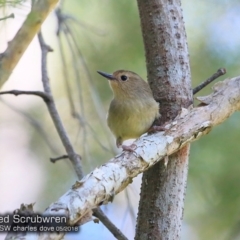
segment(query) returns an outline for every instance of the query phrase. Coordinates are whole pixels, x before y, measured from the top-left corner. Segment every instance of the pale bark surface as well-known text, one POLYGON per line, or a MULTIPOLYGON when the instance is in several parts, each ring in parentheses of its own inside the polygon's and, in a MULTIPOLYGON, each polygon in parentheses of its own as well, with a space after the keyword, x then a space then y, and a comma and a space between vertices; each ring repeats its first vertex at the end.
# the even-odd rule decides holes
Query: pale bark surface
MULTIPOLYGON (((192 94, 190 72, 187 43, 180 0, 173 0, 169 1, 161 0, 152 0, 148 1, 142 0, 138 0, 138 4, 146 56, 147 69, 148 73, 148 80, 155 99, 160 103, 160 110, 161 116, 159 124, 163 124, 176 116, 182 107, 187 108, 192 102, 192 94)), ((188 164, 189 146, 185 146, 185 148, 176 153, 169 158, 168 168, 166 169, 162 163, 157 164, 155 167, 146 172, 143 176, 135 239, 179 239, 181 232, 181 225, 183 213, 185 192, 187 177, 188 164)))
MULTIPOLYGON (((202 106, 190 109, 182 109, 181 114, 167 126, 168 131, 143 136, 135 142, 136 146, 134 152, 123 152, 115 157, 86 176, 80 181, 75 183, 72 188, 54 203, 50 205, 44 214, 63 214, 68 217, 70 226, 76 223, 85 224, 89 219, 84 219, 92 210, 102 204, 105 204, 113 200, 115 195, 124 189, 128 184, 132 182, 132 178, 145 171, 155 164, 184 147, 189 143, 196 140, 210 131, 215 126, 222 123, 236 111, 240 111, 240 77, 226 80, 215 84, 213 93, 205 97, 201 97, 202 106)), ((29 238, 34 239, 32 234, 21 238, 29 238)), ((164 166, 165 171, 169 170, 169 165, 164 166)), ((44 238, 50 237, 50 234, 44 234, 44 238)), ((35 234, 35 238, 39 237, 35 234)))

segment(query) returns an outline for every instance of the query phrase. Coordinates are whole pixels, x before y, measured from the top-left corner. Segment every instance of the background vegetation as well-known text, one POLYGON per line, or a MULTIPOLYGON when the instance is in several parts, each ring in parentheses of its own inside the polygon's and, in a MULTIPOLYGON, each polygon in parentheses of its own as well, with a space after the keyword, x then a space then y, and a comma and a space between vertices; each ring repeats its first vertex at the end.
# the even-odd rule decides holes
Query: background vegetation
MULTIPOLYGON (((76 36, 78 48, 74 45, 72 54, 66 37, 62 37, 66 63, 63 67, 56 34, 57 24, 56 17, 53 12, 44 25, 43 32, 46 41, 55 51, 49 55, 49 70, 52 87, 59 111, 76 150, 82 157, 85 173, 108 160, 115 154, 114 140, 103 119, 112 95, 107 82, 97 74, 96 70, 111 72, 120 69, 132 70, 146 79, 145 59, 136 1, 119 1, 69 0, 61 3, 64 13, 73 15, 78 21, 68 20, 72 30, 66 36, 76 36), (72 117, 66 92, 63 76, 68 69, 68 81, 71 87, 71 94, 82 119, 81 123, 72 117), (80 78, 76 79, 75 67, 80 72, 80 78), (97 110, 101 112, 100 117, 97 110)), ((3 196, 0 202, 0 212, 12 211, 22 203, 36 202, 36 210, 41 211, 68 189, 76 179, 74 172, 67 160, 60 161, 55 164, 50 163, 49 158, 63 155, 64 151, 43 102, 35 97, 25 96, 20 97, 4 96, 0 104, 0 136, 1 166, 0 187, 3 196), (48 137, 43 137, 36 128, 36 120, 41 125, 41 129, 46 132, 48 137)), ((226 122, 216 128, 207 136, 192 144, 189 171, 182 239, 240 239, 240 150, 239 146, 240 138, 239 112, 226 122)), ((210 76, 220 67, 225 67, 228 73, 222 78, 239 76, 240 50, 240 3, 236 0, 221 0, 197 1, 183 0, 183 9, 188 39, 193 87, 210 76)), ((34 40, 9 80, 4 86, 3 90, 12 89, 32 90, 41 89, 40 62, 40 53, 37 40, 34 40)), ((113 204, 103 208, 113 221, 132 239, 134 235, 134 225, 139 195, 139 178, 129 189, 127 194, 123 193, 116 197, 113 204)), ((0 47, 1 53, 6 47, 7 41, 11 40, 30 9, 29 1, 21 1, 21 4, 13 8, 6 6, 1 10, 2 17, 14 12, 16 18, 0 21, 0 47)), ((83 239, 99 239, 100 235, 107 239, 114 239, 100 224, 90 227, 86 224, 80 233, 83 239)), ((211 93, 209 86, 200 95, 211 93)))

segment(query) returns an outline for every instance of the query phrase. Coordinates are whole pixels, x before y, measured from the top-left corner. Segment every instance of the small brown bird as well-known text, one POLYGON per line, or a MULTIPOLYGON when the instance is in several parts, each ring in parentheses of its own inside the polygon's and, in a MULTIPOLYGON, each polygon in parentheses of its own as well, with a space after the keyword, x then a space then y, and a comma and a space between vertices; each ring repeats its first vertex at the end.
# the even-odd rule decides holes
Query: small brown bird
POLYGON ((152 125, 155 120, 160 117, 159 110, 159 104, 154 100, 152 92, 147 82, 146 82, 139 76, 134 72, 122 70, 117 70, 113 74, 109 74, 99 71, 98 72, 99 74, 108 79, 114 95, 110 105, 107 117, 107 122, 110 129, 116 138, 116 143, 118 147, 122 145, 123 141, 128 139, 137 138, 148 131, 152 125))

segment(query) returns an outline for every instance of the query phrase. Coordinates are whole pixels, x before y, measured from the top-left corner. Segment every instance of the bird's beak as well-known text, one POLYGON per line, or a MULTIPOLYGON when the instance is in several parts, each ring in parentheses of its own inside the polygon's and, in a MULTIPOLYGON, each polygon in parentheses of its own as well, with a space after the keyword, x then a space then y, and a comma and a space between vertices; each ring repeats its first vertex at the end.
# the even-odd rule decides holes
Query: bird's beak
POLYGON ((99 71, 97 71, 99 74, 106 78, 110 80, 116 80, 116 78, 111 74, 106 73, 99 71))

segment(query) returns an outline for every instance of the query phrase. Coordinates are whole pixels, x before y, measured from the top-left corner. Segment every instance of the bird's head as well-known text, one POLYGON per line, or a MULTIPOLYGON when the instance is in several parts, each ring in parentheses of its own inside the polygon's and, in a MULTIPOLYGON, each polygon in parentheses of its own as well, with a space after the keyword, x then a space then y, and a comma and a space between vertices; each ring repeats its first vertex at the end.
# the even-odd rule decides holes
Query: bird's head
POLYGON ((140 76, 135 73, 131 71, 123 70, 119 70, 117 71, 116 71, 112 74, 105 73, 100 71, 97 71, 98 73, 109 80, 109 83, 113 91, 115 98, 124 98, 128 97, 133 98, 139 96, 140 96, 144 97, 145 93, 148 95, 150 90, 150 95, 151 93, 149 86, 140 76))

